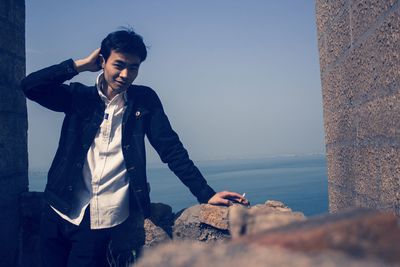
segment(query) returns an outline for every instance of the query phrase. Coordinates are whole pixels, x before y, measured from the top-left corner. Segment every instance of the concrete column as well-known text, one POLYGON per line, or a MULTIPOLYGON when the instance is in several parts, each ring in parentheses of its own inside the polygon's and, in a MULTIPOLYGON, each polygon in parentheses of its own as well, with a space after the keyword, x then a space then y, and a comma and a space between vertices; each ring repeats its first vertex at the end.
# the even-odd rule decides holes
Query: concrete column
POLYGON ((400 216, 400 51, 400 0, 316 0, 316 7, 319 51, 323 98, 325 134, 328 168, 329 192, 329 207, 331 212, 336 212, 351 206, 367 207, 391 211, 400 216))
POLYGON ((24 97, 19 88, 19 83, 25 74, 25 5, 24 0, 0 0, 0 7, 0 124, 0 241, 0 266, 16 266, 18 259, 18 253, 20 226, 19 197, 21 193, 28 190, 28 165, 27 142, 27 119, 26 102, 24 97))

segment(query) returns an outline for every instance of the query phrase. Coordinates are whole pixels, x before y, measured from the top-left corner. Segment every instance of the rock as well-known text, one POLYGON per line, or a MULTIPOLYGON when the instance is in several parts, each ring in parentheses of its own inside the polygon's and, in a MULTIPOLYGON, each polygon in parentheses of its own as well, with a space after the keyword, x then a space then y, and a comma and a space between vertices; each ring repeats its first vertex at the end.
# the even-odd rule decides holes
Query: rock
POLYGON ((145 219, 144 223, 145 235, 145 247, 148 247, 157 245, 161 243, 164 243, 171 240, 171 237, 162 228, 157 226, 149 219, 145 219))
POLYGON ((234 239, 241 236, 245 234, 247 230, 248 213, 247 208, 242 205, 238 205, 234 204, 229 209, 229 230, 232 238, 234 239))
MULTIPOLYGON (((400 266, 400 231, 398 218, 391 214, 368 210, 351 210, 340 214, 332 214, 311 218, 305 221, 295 222, 290 224, 238 238, 230 242, 218 243, 212 243, 172 242, 162 245, 151 251, 146 251, 138 263, 137 267, 151 267, 155 266, 172 267, 204 267, 208 266, 235 267, 249 266, 253 267, 270 266, 274 267, 293 266, 309 266, 313 267, 348 266, 361 267, 380 266, 400 266)), ((236 216, 241 219, 250 215, 250 209, 238 206, 232 206, 229 211, 229 217, 236 216)), ((278 216, 289 212, 271 212, 271 207, 265 205, 266 214, 278 216)), ((261 218, 265 215, 258 213, 264 209, 258 206, 258 212, 253 212, 261 218)))
POLYGON ((229 230, 222 230, 203 222, 204 221, 223 227, 223 223, 216 220, 217 216, 212 215, 210 212, 211 210, 216 211, 218 215, 220 212, 209 207, 205 207, 202 214, 202 206, 208 206, 210 205, 196 205, 184 210, 180 216, 176 219, 173 228, 173 240, 192 240, 204 242, 212 242, 225 240, 229 238, 229 230))
POLYGON ((282 203, 277 201, 267 201, 265 205, 257 205, 250 208, 247 208, 241 205, 234 205, 230 207, 229 212, 230 233, 234 239, 247 234, 256 234, 276 227, 280 227, 295 222, 304 221, 306 218, 303 213, 297 212, 293 212, 282 203))
POLYGON ((173 219, 172 208, 168 205, 160 203, 151 203, 151 213, 150 218, 144 220, 145 240, 145 247, 155 246, 156 245, 167 242, 171 240, 173 219))
POLYGON ((318 253, 325 251, 333 251, 340 252, 352 257, 363 258, 378 258, 386 262, 400 264, 400 231, 398 218, 390 213, 381 213, 377 211, 360 209, 354 210, 355 209, 337 214, 330 214, 313 218, 303 222, 295 223, 285 226, 272 229, 261 234, 245 236, 232 242, 243 243, 267 247, 274 246, 282 247, 296 251, 318 253))
POLYGON ((241 267, 245 266, 256 267, 262 267, 266 266, 273 267, 285 267, 289 266, 304 267, 331 267, 335 266, 358 267, 381 267, 390 266, 377 259, 359 260, 343 254, 331 252, 322 252, 318 254, 311 254, 299 252, 294 252, 283 248, 255 246, 246 244, 218 243, 204 244, 206 243, 180 242, 175 241, 157 247, 153 250, 145 251, 143 255, 135 266, 140 267, 207 267, 211 266, 226 267, 241 267))
POLYGON ((200 222, 214 227, 223 230, 228 230, 229 228, 228 215, 228 207, 222 206, 218 206, 206 204, 207 205, 201 205, 200 210, 200 222))
POLYGON ((268 200, 265 202, 265 206, 273 208, 278 211, 293 211, 290 208, 283 203, 279 201, 273 200, 268 200))

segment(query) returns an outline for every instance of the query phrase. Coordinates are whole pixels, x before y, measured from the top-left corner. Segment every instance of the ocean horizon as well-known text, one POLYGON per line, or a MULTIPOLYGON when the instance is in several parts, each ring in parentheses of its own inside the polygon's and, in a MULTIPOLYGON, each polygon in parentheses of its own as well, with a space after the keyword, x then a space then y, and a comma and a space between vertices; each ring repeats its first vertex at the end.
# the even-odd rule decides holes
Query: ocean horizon
MULTIPOLYGON (((247 159, 232 159, 201 161, 195 162, 211 187, 218 191, 228 190, 246 194, 252 205, 264 203, 268 200, 277 200, 282 202, 293 210, 302 212, 307 216, 317 215, 328 212, 328 189, 326 159, 324 155, 318 154, 311 155, 297 155, 247 159)), ((152 202, 169 204, 175 212, 197 204, 197 200, 167 166, 162 164, 151 163, 148 167, 147 175, 151 188, 150 194, 152 202)), ((47 180, 47 170, 41 169, 29 170, 29 191, 43 191, 47 180)))

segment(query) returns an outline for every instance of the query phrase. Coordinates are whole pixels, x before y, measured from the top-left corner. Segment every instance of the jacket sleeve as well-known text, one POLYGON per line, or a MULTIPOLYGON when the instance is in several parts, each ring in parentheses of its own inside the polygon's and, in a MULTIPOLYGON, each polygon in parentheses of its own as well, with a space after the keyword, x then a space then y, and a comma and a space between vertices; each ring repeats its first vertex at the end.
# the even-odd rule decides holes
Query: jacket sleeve
POLYGON ((163 109, 161 102, 155 92, 151 90, 151 94, 152 112, 151 110, 147 128, 147 136, 151 144, 155 149, 161 158, 162 162, 167 163, 170 170, 174 172, 177 177, 187 186, 200 203, 207 203, 208 201, 216 192, 209 186, 199 170, 190 159, 187 151, 179 139, 177 133, 173 130, 167 117, 163 109))
POLYGON ((48 67, 32 73, 21 81, 21 87, 26 97, 31 100, 36 102, 45 107, 51 110, 61 112, 66 112, 70 109, 72 97, 71 86, 64 84, 63 83, 78 74, 73 65, 73 60, 69 59, 59 64, 48 67))

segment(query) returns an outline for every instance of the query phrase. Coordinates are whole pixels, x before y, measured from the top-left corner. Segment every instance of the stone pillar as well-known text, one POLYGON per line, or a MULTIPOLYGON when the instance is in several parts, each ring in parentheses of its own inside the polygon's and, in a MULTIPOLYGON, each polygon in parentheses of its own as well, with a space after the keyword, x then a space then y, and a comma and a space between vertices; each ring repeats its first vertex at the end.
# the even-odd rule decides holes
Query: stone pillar
POLYGON ((20 224, 19 197, 21 193, 28 190, 28 165, 27 142, 27 119, 26 102, 24 97, 19 88, 19 83, 25 74, 25 5, 24 0, 0 0, 0 7, 0 124, 0 241, 0 266, 16 266, 18 259, 19 233, 20 224))
POLYGON ((323 97, 324 118, 329 187, 329 206, 331 213, 353 206, 374 208, 391 211, 400 216, 400 51, 400 0, 316 0, 318 39, 323 97))

